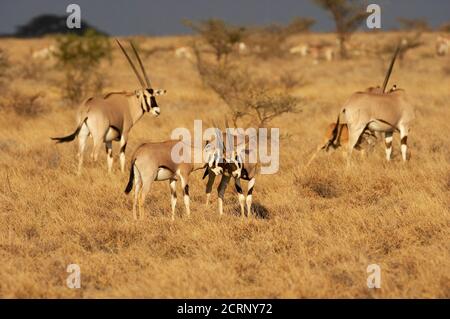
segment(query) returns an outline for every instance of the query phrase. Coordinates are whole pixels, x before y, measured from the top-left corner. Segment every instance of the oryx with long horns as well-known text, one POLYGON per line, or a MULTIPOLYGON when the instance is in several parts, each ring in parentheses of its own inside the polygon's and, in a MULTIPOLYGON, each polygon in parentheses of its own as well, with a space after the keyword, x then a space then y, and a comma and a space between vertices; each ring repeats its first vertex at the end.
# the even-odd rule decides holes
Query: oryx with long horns
POLYGON ((340 123, 344 121, 347 125, 349 138, 348 145, 348 163, 350 162, 351 154, 353 150, 363 136, 364 132, 368 131, 372 133, 379 132, 383 132, 385 136, 386 150, 386 157, 389 162, 392 151, 392 136, 395 131, 399 131, 401 139, 401 151, 403 160, 407 161, 407 140, 411 124, 415 118, 414 111, 410 100, 403 89, 399 89, 395 86, 387 94, 385 90, 396 58, 400 50, 400 45, 394 54, 381 89, 368 90, 354 93, 344 104, 337 118, 336 124, 331 138, 325 146, 325 149, 334 144, 339 140, 340 133, 340 123))
POLYGON ((133 92, 112 92, 100 97, 90 97, 82 103, 78 117, 78 124, 75 132, 67 136, 63 137, 51 138, 59 143, 69 142, 74 140, 78 136, 79 141, 78 158, 78 174, 80 174, 83 162, 83 156, 85 149, 88 136, 92 136, 93 140, 93 146, 92 157, 96 162, 100 149, 104 143, 106 147, 108 172, 111 172, 113 163, 112 146, 112 141, 120 141, 120 167, 122 172, 124 172, 125 166, 125 152, 129 135, 131 129, 142 116, 147 112, 155 116, 160 115, 160 109, 156 101, 155 96, 165 94, 166 90, 157 90, 153 89, 138 53, 132 42, 130 44, 142 72, 143 78, 139 73, 129 56, 118 40, 116 40, 121 50, 129 63, 139 82, 141 87, 133 92))

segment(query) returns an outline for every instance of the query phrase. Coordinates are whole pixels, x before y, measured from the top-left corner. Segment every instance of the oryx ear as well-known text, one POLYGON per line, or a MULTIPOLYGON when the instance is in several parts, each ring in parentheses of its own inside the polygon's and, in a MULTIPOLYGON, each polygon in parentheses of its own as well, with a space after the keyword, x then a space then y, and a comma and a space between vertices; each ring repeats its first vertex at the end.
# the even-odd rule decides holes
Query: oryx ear
POLYGON ((154 95, 164 95, 168 92, 164 89, 158 89, 154 91, 154 95))

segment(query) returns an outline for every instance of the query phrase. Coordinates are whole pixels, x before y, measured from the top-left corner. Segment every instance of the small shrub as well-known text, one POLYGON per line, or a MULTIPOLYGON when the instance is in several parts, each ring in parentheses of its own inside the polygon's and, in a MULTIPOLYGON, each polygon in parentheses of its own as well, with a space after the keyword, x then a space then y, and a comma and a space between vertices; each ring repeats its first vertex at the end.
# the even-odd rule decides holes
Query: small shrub
POLYGON ((234 45, 242 41, 245 29, 241 27, 237 27, 226 24, 223 20, 217 19, 211 19, 199 22, 195 22, 187 20, 184 23, 193 30, 198 33, 201 37, 213 50, 217 61, 227 61, 227 57, 232 52, 234 45))
POLYGON ((99 34, 92 30, 88 30, 83 36, 72 34, 61 36, 57 38, 57 49, 55 55, 57 62, 57 67, 64 69, 64 80, 61 84, 61 88, 63 97, 73 103, 78 103, 89 95, 96 94, 103 89, 105 82, 105 73, 97 71, 101 62, 106 59, 111 60, 111 47, 108 38, 99 34))
POLYGON ((23 117, 33 118, 38 116, 45 112, 46 110, 41 100, 43 93, 41 92, 30 94, 24 94, 17 91, 13 91, 0 101, 0 110, 11 111, 23 117))
POLYGON ((207 63, 201 56, 198 50, 195 53, 197 57, 197 62, 196 66, 204 84, 210 88, 226 103, 230 110, 231 119, 235 127, 253 126, 262 127, 267 125, 275 118, 287 113, 298 112, 298 100, 289 94, 288 90, 284 87, 279 85, 278 81, 271 81, 265 78, 259 78, 253 75, 247 70, 241 69, 236 65, 226 65, 207 63), (239 125, 238 122, 242 123, 246 119, 245 125, 239 125))
POLYGON ((291 36, 309 31, 309 30, 315 22, 315 19, 296 17, 289 24, 285 26, 277 24, 273 24, 259 28, 256 28, 248 32, 248 39, 249 45, 257 56, 263 59, 267 59, 275 57, 283 57, 288 51, 286 47, 287 39, 291 36))
POLYGON ((1 89, 6 85, 8 76, 8 72, 10 68, 10 65, 9 58, 6 52, 2 49, 0 49, 0 89, 1 89))

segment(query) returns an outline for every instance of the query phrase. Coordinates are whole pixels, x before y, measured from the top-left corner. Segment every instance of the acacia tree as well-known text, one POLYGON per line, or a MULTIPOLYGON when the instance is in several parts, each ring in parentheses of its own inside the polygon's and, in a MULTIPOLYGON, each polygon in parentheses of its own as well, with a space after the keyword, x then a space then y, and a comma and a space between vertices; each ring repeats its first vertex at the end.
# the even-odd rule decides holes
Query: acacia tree
POLYGON ((260 58, 267 59, 273 57, 280 57, 287 53, 285 46, 288 38, 297 34, 308 32, 315 23, 315 20, 310 18, 296 17, 288 25, 272 24, 252 29, 248 31, 248 41, 251 46, 259 49, 255 52, 260 58))
POLYGON ((330 13, 334 19, 336 31, 339 43, 340 55, 343 58, 347 58, 348 54, 346 48, 345 43, 358 28, 367 17, 368 15, 361 1, 353 0, 314 0, 314 2, 322 8, 330 13))
POLYGON ((265 78, 258 78, 252 75, 252 73, 245 69, 241 69, 238 65, 226 65, 218 63, 213 63, 205 61, 198 50, 194 45, 194 52, 196 56, 196 66, 203 83, 213 91, 225 102, 229 109, 227 113, 231 118, 232 123, 236 127, 244 127, 255 126, 259 128, 269 125, 272 120, 286 113, 294 113, 299 112, 299 100, 290 94, 289 90, 284 86, 276 86, 281 82, 265 78))
POLYGON ((203 39, 213 49, 217 61, 227 60, 228 55, 232 52, 234 45, 242 41, 245 32, 245 28, 230 25, 219 19, 209 19, 204 21, 196 22, 185 19, 184 24, 199 34, 203 39))

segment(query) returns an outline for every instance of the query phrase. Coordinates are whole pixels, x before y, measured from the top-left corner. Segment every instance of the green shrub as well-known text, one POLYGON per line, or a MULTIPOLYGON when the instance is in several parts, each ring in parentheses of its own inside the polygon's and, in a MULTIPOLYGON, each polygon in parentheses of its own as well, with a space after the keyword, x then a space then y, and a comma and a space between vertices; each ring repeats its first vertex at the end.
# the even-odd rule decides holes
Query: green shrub
POLYGON ((105 76, 104 72, 100 72, 99 68, 102 61, 107 60, 111 61, 111 46, 108 38, 99 34, 92 30, 89 30, 81 36, 74 34, 65 35, 57 37, 57 49, 54 54, 57 61, 56 66, 64 71, 64 81, 61 82, 61 88, 63 97, 73 103, 78 103, 90 95, 100 93, 105 84, 105 76))

